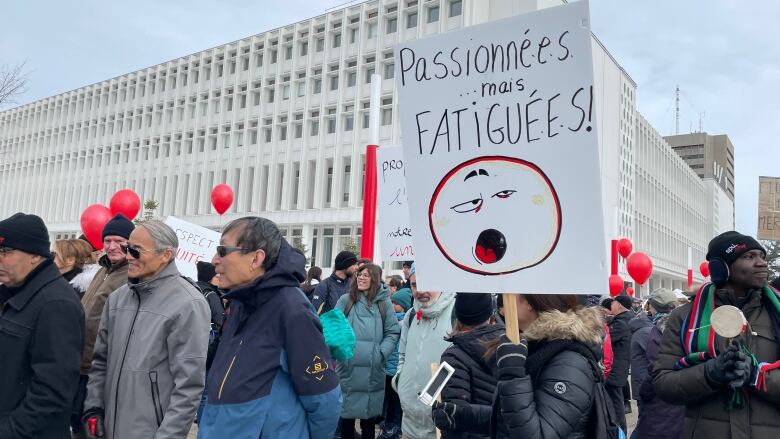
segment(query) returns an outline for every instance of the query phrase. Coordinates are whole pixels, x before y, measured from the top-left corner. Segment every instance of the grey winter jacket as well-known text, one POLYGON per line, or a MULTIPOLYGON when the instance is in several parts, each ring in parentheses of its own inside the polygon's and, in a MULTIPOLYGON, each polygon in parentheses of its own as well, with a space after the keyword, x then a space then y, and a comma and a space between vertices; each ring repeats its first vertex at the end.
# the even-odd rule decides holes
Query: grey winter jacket
MULTIPOLYGON (((355 333, 356 341, 353 357, 345 362, 340 362, 335 366, 340 379, 343 398, 341 417, 347 419, 369 419, 381 415, 384 401, 385 385, 385 361, 396 349, 400 334, 400 327, 390 302, 387 288, 382 286, 370 308, 368 305, 365 296, 361 294, 358 302, 353 304, 347 318, 355 333), (385 307, 383 322, 379 306, 385 307)), ((349 293, 339 298, 336 307, 344 311, 349 300, 349 293)))
POLYGON ((441 293, 439 299, 427 308, 422 308, 417 300, 401 322, 401 338, 399 346, 399 357, 398 370, 392 381, 392 386, 398 393, 403 412, 402 433, 410 439, 424 439, 435 437, 435 427, 431 413, 431 408, 418 401, 418 394, 431 378, 431 364, 439 362, 442 354, 452 343, 445 340, 452 328, 452 317, 455 293, 441 293), (421 319, 417 319, 414 314, 418 309, 422 311, 421 319), (407 324, 410 312, 413 314, 411 324, 407 324))
POLYGON ((631 392, 633 399, 639 400, 639 390, 648 373, 648 362, 646 352, 650 332, 654 325, 646 313, 642 312, 629 322, 629 327, 632 333, 630 346, 631 358, 631 392))
POLYGON ((208 305, 199 290, 179 274, 174 263, 170 263, 155 279, 138 283, 129 282, 110 295, 103 311, 94 352, 85 409, 102 408, 104 412, 105 439, 141 439, 186 438, 193 420, 203 391, 210 318, 208 305))

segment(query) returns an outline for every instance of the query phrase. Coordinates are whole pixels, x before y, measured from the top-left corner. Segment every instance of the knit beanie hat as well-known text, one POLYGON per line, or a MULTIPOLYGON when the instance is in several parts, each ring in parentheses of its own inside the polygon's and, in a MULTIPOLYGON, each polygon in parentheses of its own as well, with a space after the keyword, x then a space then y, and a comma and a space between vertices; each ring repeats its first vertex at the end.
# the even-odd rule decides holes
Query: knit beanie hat
POLYGON ((204 261, 200 261, 196 263, 197 273, 197 280, 200 282, 210 282, 216 274, 214 265, 208 262, 204 261))
POLYGON ((398 291, 391 296, 391 302, 398 305, 402 307, 405 312, 412 307, 412 296, 408 289, 403 289, 398 291))
POLYGON ((334 266, 334 270, 344 270, 357 263, 358 259, 356 255, 353 252, 344 250, 338 253, 335 259, 334 266))
POLYGON ((466 325, 475 326, 485 322, 493 315, 493 302, 491 294, 479 293, 472 293, 458 292, 455 299, 454 310, 455 316, 457 320, 466 325))
POLYGON ((712 239, 709 244, 706 259, 711 262, 714 259, 719 259, 725 262, 729 266, 743 254, 751 250, 759 250, 765 253, 767 252, 760 243, 751 236, 743 235, 735 231, 729 231, 721 234, 712 239))
POLYGON ((107 236, 119 236, 123 238, 128 239, 135 227, 135 225, 125 216, 121 213, 120 213, 106 223, 102 232, 102 240, 107 236))
POLYGON ((649 304, 657 311, 663 313, 668 313, 673 309, 678 300, 676 294, 672 291, 666 288, 658 288, 652 292, 648 299, 649 304))
POLYGON ((622 305, 622 306, 628 310, 632 309, 632 300, 629 296, 625 295, 619 295, 614 298, 615 302, 616 301, 622 305))
POLYGON ((50 248, 51 244, 49 238, 49 233, 42 219, 38 216, 25 214, 20 212, 15 214, 8 218, 0 221, 0 247, 6 247, 22 251, 28 253, 42 256, 47 258, 51 257, 50 248))

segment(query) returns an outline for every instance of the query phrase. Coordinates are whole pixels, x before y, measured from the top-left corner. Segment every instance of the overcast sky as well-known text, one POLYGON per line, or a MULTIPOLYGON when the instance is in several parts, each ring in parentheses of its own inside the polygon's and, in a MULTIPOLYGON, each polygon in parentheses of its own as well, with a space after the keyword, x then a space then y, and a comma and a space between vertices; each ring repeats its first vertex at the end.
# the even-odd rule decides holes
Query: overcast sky
MULTIPOLYGON (((694 1, 666 0, 645 1, 591 0, 592 29, 638 85, 638 110, 664 135, 675 133, 674 88, 679 84, 681 91, 680 133, 698 129, 700 114, 704 113, 704 130, 711 134, 728 134, 735 147, 737 230, 754 235, 756 231, 758 175, 780 176, 780 146, 776 140, 780 130, 780 24, 780 1, 762 0, 747 3, 727 0, 694 1)), ((26 60, 30 87, 19 103, 26 103, 318 15, 345 2, 338 0, 137 0, 130 2, 83 0, 78 2, 9 0, 4 3, 3 24, 0 28, 0 64, 13 64, 26 60)))

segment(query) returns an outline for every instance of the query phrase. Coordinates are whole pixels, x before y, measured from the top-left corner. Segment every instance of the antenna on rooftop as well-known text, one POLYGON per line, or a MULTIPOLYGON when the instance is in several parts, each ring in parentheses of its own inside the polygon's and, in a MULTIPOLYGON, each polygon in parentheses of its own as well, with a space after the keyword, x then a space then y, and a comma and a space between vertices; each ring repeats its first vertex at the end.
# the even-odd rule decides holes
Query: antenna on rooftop
POLYGON ((679 85, 676 86, 675 99, 676 123, 676 127, 675 134, 678 135, 679 133, 679 114, 680 110, 679 103, 680 92, 679 85))
POLYGON ((699 131, 700 133, 704 132, 703 129, 703 125, 706 112, 700 112, 699 115, 699 131))

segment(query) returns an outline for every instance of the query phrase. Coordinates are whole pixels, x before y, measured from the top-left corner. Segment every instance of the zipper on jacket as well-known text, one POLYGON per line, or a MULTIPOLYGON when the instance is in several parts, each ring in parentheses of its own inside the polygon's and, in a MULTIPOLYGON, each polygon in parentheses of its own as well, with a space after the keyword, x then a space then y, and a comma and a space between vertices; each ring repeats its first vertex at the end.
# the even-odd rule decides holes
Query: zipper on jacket
POLYGON ((126 357, 127 350, 129 346, 130 341, 136 320, 140 310, 140 294, 135 291, 133 292, 138 301, 137 307, 130 327, 119 368, 117 376, 116 385, 114 411, 114 417, 112 431, 112 437, 116 431, 116 425, 118 417, 119 386, 123 367, 126 357))
POLYGON ((221 399, 223 391, 224 386, 231 371, 235 361, 238 353, 243 343, 243 340, 241 340, 238 347, 236 352, 233 357, 225 374, 221 382, 217 398, 218 400, 221 399))
POLYGON ((161 405, 156 371, 150 371, 148 375, 150 380, 151 387, 151 391, 153 406, 155 413, 156 420, 158 429, 160 427, 163 417, 163 411, 161 405))

